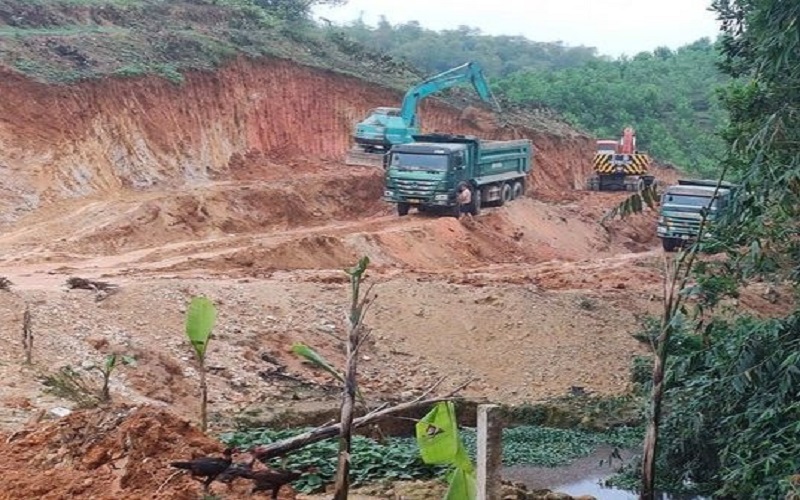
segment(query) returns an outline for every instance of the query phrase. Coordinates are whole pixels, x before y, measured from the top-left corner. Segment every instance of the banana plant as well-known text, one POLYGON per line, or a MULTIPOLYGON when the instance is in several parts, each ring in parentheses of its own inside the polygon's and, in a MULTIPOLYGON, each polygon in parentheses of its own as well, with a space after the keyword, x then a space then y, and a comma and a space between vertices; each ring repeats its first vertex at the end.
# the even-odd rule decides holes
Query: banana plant
POLYGON ((201 429, 204 433, 207 429, 207 389, 205 360, 212 332, 216 322, 216 309, 212 301, 205 297, 200 296, 192 298, 187 310, 185 324, 186 335, 192 347, 199 366, 201 401, 200 413, 201 429))

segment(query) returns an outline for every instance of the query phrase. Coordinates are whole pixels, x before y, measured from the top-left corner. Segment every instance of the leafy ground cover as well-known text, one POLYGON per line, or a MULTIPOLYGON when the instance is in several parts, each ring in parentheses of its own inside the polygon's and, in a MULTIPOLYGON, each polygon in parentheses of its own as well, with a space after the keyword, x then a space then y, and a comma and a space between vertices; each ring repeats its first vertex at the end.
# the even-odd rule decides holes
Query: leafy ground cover
MULTIPOLYGON (((622 427, 601 433, 580 430, 560 429, 532 426, 504 429, 504 465, 556 466, 569 464, 572 460, 589 455, 599 446, 606 445, 627 448, 638 445, 642 437, 642 429, 622 427)), ((390 438, 381 442, 364 436, 355 436, 353 442, 353 462, 352 475, 353 485, 362 485, 388 480, 430 479, 444 474, 443 468, 423 464, 414 438, 390 438)), ((311 445, 289 456, 285 463, 278 460, 271 462, 271 466, 292 468, 315 464, 318 473, 307 475, 293 485, 300 491, 308 493, 316 491, 332 480, 335 474, 337 447, 337 440, 329 440, 311 445)), ((268 429, 256 429, 225 434, 221 437, 226 444, 245 448, 255 445, 267 444, 299 434, 308 429, 293 429, 277 431, 268 429)), ((465 445, 474 461, 476 451, 476 431, 465 427, 461 432, 465 445)))

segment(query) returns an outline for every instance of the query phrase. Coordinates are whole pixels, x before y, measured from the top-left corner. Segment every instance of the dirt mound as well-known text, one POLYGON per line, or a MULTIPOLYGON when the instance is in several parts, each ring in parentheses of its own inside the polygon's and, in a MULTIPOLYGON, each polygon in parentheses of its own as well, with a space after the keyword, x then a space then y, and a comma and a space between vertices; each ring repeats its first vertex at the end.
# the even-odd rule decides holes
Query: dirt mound
POLYGON ((172 272, 204 269, 233 275, 260 276, 278 270, 307 269, 339 269, 350 265, 363 255, 369 255, 374 268, 394 268, 431 272, 458 269, 474 269, 497 264, 534 264, 552 260, 565 261, 579 261, 590 255, 599 257, 622 253, 649 251, 656 242, 652 214, 640 216, 633 221, 615 221, 606 228, 597 223, 605 212, 601 204, 581 203, 555 206, 525 197, 501 208, 487 209, 478 218, 457 220, 451 217, 417 213, 401 218, 392 215, 362 221, 280 232, 233 245, 226 251, 211 253, 204 251, 191 256, 184 250, 189 259, 161 268, 172 272))
MULTIPOLYGON (((180 419, 168 412, 147 407, 131 408, 117 408, 75 412, 61 419, 31 426, 11 436, 0 445, 0 456, 4 486, 0 498, 5 499, 35 498, 56 499, 75 497, 115 500, 153 498, 196 500, 201 492, 200 484, 182 473, 172 477, 176 470, 169 467, 169 461, 190 459, 195 456, 220 454, 223 447, 220 443, 206 436, 186 421, 180 419)), ((245 485, 235 485, 225 498, 247 498, 245 485)), ((295 498, 287 486, 281 499, 295 498)))

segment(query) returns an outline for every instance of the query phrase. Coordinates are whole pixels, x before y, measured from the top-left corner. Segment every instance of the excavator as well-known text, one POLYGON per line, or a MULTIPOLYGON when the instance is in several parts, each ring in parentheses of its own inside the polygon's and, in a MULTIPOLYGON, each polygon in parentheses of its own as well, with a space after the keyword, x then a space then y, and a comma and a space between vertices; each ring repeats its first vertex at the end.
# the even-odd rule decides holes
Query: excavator
POLYGON ((482 100, 492 103, 499 113, 500 108, 490 89, 479 64, 475 62, 470 62, 431 77, 407 90, 400 108, 386 107, 373 108, 369 113, 368 117, 356 125, 354 136, 355 145, 346 155, 345 164, 352 165, 386 167, 385 157, 393 145, 413 142, 413 136, 420 133, 420 120, 418 114, 418 106, 420 101, 428 96, 464 82, 470 82, 482 100))
POLYGON ((636 133, 632 127, 626 127, 620 140, 598 140, 594 160, 594 172, 588 180, 587 189, 593 191, 639 191, 652 185, 655 181, 655 177, 648 174, 650 163, 650 159, 648 155, 636 149, 636 133))

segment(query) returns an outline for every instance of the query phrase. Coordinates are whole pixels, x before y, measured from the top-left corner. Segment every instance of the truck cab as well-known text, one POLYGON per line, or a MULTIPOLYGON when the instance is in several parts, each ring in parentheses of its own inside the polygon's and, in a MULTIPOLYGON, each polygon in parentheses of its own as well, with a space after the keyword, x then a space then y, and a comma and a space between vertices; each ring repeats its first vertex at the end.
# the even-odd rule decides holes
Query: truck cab
POLYGON ((668 187, 661 197, 657 233, 661 239, 664 250, 670 252, 687 243, 696 241, 699 237, 700 227, 705 213, 705 231, 703 237, 712 237, 714 223, 720 219, 729 205, 736 188, 734 184, 722 182, 717 190, 717 180, 680 180, 678 185, 668 187))
POLYGON ((398 213, 405 216, 410 206, 425 207, 446 207, 455 205, 456 189, 459 183, 469 178, 468 163, 469 152, 467 144, 449 144, 418 142, 394 146, 390 152, 386 173, 384 200, 398 204, 398 213))

